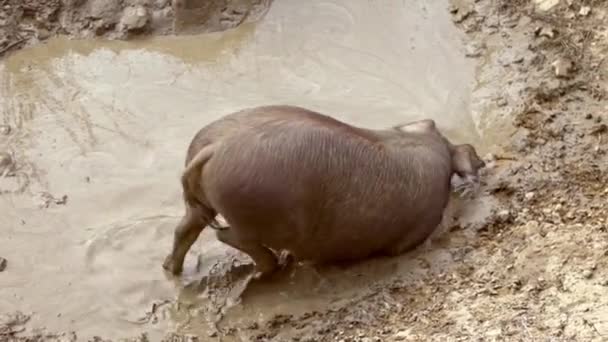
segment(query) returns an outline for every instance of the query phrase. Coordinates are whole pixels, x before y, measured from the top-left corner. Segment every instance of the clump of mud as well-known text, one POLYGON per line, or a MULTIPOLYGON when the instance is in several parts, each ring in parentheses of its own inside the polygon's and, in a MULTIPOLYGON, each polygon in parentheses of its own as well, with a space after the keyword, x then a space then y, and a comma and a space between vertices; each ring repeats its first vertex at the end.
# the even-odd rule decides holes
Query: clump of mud
POLYGON ((220 31, 233 28, 243 23, 258 20, 265 14, 272 0, 222 0, 216 1, 194 0, 16 0, 0 0, 0 57, 10 51, 44 41, 55 35, 65 35, 76 38, 102 37, 112 39, 126 39, 147 35, 186 34, 220 31))

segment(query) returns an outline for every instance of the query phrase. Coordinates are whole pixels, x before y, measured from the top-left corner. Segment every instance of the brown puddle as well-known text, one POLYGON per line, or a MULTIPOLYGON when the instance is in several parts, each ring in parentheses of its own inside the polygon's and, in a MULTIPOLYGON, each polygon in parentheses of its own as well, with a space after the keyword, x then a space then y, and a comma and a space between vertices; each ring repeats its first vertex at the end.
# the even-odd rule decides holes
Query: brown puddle
MULTIPOLYGON (((32 324, 55 330, 76 330, 82 337, 97 335, 112 339, 147 332, 154 338, 174 329, 207 334, 213 331, 219 308, 236 299, 249 275, 247 266, 231 267, 244 258, 215 240, 211 231, 205 231, 187 258, 185 274, 176 279, 166 276, 160 265, 170 246, 173 230, 183 210, 178 179, 186 148, 193 134, 203 125, 227 113, 249 106, 277 103, 299 105, 318 110, 354 124, 375 128, 430 116, 455 140, 480 143, 470 115, 469 99, 474 76, 473 63, 465 59, 460 36, 448 17, 447 1, 374 3, 345 1, 311 1, 305 7, 295 0, 276 1, 262 22, 244 26, 232 31, 207 35, 157 38, 134 42, 69 41, 61 38, 17 53, 0 64, 0 107, 4 122, 14 128, 0 147, 13 153, 21 168, 15 177, 0 180, 0 212, 0 255, 9 260, 9 267, 0 276, 0 308, 33 313, 32 324), (215 286, 201 287, 198 282, 211 272, 220 274, 215 286), (30 184, 24 194, 9 193, 23 184, 30 184)), ((317 273, 304 267, 270 284, 252 284, 240 304, 226 313, 225 321, 234 322, 264 319, 276 313, 297 313, 321 308, 380 279, 398 273, 415 273, 415 258, 398 258, 317 273)))

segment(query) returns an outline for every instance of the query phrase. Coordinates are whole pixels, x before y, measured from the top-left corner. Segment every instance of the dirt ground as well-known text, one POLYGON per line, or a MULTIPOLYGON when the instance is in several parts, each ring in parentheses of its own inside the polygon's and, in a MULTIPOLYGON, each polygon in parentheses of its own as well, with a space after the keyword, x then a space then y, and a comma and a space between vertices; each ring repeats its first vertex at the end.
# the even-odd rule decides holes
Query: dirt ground
MULTIPOLYGON (((412 277, 396 277, 383 280, 320 311, 308 312, 298 316, 276 315, 261 324, 257 321, 220 324, 214 336, 168 335, 166 341, 222 340, 285 341, 573 341, 603 341, 608 339, 608 171, 607 143, 607 67, 604 60, 608 47, 606 26, 608 4, 603 1, 552 1, 466 0, 453 2, 452 10, 454 23, 467 33, 468 41, 467 56, 478 60, 477 76, 478 86, 473 95, 474 107, 480 118, 492 111, 495 117, 511 121, 515 129, 505 134, 504 144, 485 159, 489 163, 473 208, 490 198, 498 201, 485 221, 471 224, 463 216, 428 246, 412 253, 412 259, 425 266, 425 272, 412 277), (425 261, 436 253, 450 253, 450 265, 431 264, 425 261)), ((0 42, 0 52, 20 48, 54 34, 69 34, 87 26, 92 34, 121 37, 133 27, 163 33, 174 32, 174 19, 170 25, 154 24, 151 18, 142 25, 129 26, 116 14, 107 26, 82 13, 83 8, 102 1, 49 1, 4 1, 4 22, 18 20, 18 25, 9 26, 7 38, 0 42)), ((20 334, 29 319, 26 315, 15 313, 5 317, 0 329, 0 341, 77 341, 77 333, 40 332, 30 336, 20 334)), ((124 9, 131 3, 145 3, 146 13, 160 11, 173 12, 167 1, 122 1, 124 9)), ((492 131, 492 122, 486 122, 482 128, 492 131)), ((148 337, 142 336, 135 340, 145 341, 148 337)))

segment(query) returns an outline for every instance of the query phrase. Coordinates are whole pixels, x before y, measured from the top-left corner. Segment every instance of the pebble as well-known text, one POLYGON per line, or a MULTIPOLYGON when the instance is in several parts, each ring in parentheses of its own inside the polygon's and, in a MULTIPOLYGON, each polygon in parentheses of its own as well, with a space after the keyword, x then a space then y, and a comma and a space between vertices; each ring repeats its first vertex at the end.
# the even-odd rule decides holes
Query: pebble
POLYGON ((584 16, 585 16, 589 15, 591 11, 591 7, 589 6, 583 6, 580 8, 579 15, 584 16))
POLYGON ((11 126, 7 125, 0 125, 0 134, 4 135, 8 135, 10 134, 12 130, 11 126))
POLYGON ((555 76, 559 78, 568 77, 572 71, 573 67, 573 62, 566 58, 562 57, 556 60, 552 63, 553 71, 554 69, 555 76))
POLYGON ((114 18, 118 11, 121 7, 121 0, 92 0, 88 2, 89 12, 89 16, 93 18, 104 19, 103 21, 114 22, 114 18))
POLYGON ((6 268, 8 263, 7 259, 6 259, 2 257, 0 257, 0 272, 3 272, 6 268))
POLYGON ((541 11, 547 11, 556 6, 560 3, 560 0, 533 0, 541 11))
POLYGON ((467 19, 474 12, 472 9, 460 8, 452 8, 451 11, 453 15, 453 21, 456 23, 461 23, 467 19))
POLYGON ((524 195, 524 196, 526 200, 530 200, 534 198, 535 194, 534 192, 529 192, 524 195))
POLYGON ((498 99, 497 100, 497 105, 500 107, 504 107, 508 105, 508 101, 503 97, 502 97, 498 99))
POLYGON ((41 28, 37 30, 37 38, 42 41, 45 40, 47 40, 51 35, 51 34, 47 29, 41 28))
POLYGON ((131 7, 127 7, 124 11, 120 21, 120 27, 125 30, 134 30, 143 28, 148 22, 149 18, 148 13, 145 7, 141 6, 133 6, 131 7))
POLYGON ((510 217, 511 214, 510 211, 505 209, 506 210, 502 210, 497 213, 497 217, 502 221, 507 221, 510 217))
POLYGON ((411 337, 411 334, 409 330, 408 331, 402 330, 404 331, 400 331, 394 334, 393 337, 396 341, 403 341, 411 337))
POLYGON ((465 56, 471 58, 476 58, 481 56, 485 47, 483 44, 478 43, 474 42, 467 45, 465 50, 465 56))
POLYGON ((554 38, 555 34, 555 30, 553 28, 546 26, 539 26, 535 31, 536 35, 542 37, 546 37, 551 39, 554 38))
POLYGON ((15 165, 14 161, 12 157, 9 153, 5 152, 0 152, 0 176, 5 175, 9 175, 14 171, 15 165))
POLYGON ((188 334, 184 336, 186 342, 198 342, 199 340, 198 336, 190 334, 188 334))

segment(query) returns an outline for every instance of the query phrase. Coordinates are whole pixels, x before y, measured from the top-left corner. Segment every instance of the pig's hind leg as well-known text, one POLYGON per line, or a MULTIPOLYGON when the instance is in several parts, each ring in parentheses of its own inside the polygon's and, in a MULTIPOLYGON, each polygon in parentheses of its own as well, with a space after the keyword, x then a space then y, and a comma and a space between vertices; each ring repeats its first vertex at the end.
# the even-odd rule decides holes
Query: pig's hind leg
POLYGON ((172 252, 166 258, 162 266, 175 275, 182 273, 184 260, 187 253, 202 231, 208 225, 219 225, 215 219, 216 213, 213 209, 201 206, 194 208, 186 204, 186 213, 176 228, 174 234, 174 238, 172 252))
POLYGON ((279 267, 278 259, 274 252, 257 241, 245 239, 238 236, 238 229, 231 225, 230 227, 225 229, 216 230, 217 239, 230 246, 243 252, 251 257, 255 263, 256 269, 260 274, 260 278, 265 277, 275 272, 279 267))

